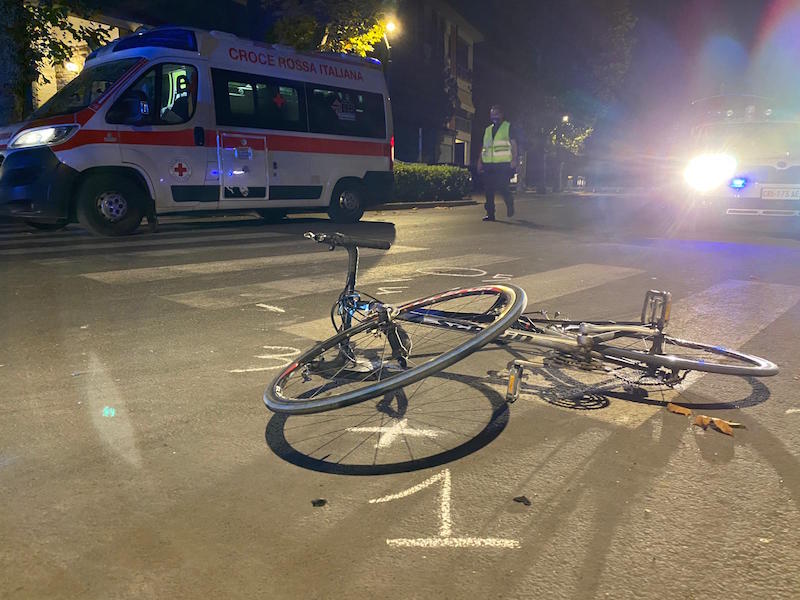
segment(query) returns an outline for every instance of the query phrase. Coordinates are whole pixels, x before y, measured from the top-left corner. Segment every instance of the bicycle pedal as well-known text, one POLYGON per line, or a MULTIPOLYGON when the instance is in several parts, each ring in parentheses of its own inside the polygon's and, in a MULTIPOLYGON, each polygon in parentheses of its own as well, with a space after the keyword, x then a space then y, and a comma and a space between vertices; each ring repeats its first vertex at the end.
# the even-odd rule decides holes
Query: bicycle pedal
POLYGON ((523 373, 523 366, 514 363, 509 369, 509 374, 505 398, 507 403, 513 403, 518 399, 523 373))

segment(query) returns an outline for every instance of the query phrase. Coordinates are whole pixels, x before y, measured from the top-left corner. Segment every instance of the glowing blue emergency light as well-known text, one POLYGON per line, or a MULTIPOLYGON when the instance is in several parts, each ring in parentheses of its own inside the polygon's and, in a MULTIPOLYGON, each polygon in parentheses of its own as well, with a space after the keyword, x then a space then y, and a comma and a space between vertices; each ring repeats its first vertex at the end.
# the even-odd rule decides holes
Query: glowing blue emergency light
POLYGON ((732 179, 729 185, 735 190, 740 190, 746 187, 749 181, 745 178, 738 177, 732 179))

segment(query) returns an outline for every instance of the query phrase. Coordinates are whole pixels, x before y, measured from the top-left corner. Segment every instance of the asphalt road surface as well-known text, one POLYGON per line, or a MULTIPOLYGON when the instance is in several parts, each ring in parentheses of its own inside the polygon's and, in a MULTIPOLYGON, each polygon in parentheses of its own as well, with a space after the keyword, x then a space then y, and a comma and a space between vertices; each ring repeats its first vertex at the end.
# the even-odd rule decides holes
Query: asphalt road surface
POLYGON ((370 213, 365 223, 340 228, 314 215, 271 225, 250 218, 164 219, 160 231, 118 239, 93 238, 77 226, 47 234, 15 224, 0 224, 0 415, 0 597, 33 599, 266 598, 274 599, 449 598, 671 598, 800 599, 800 354, 800 237, 794 229, 745 225, 692 233, 678 226, 680 210, 638 197, 520 197, 515 218, 483 223, 481 206, 370 213), (282 417, 265 410, 261 393, 273 375, 313 341, 331 335, 327 314, 345 280, 346 256, 301 239, 303 231, 337 231, 392 240, 393 250, 362 253, 361 289, 394 302, 483 281, 513 281, 527 290, 530 309, 558 310, 572 318, 637 318, 646 289, 673 292, 672 333, 766 356, 782 367, 779 376, 758 381, 707 375, 689 380, 678 390, 627 385, 605 373, 581 371, 531 354, 543 367, 528 373, 518 402, 503 403, 504 369, 520 348, 491 346, 407 393, 313 416, 282 417), (693 416, 702 414, 741 423, 732 436, 692 425, 693 416), (669 400, 692 408, 692 418, 666 410, 669 400))

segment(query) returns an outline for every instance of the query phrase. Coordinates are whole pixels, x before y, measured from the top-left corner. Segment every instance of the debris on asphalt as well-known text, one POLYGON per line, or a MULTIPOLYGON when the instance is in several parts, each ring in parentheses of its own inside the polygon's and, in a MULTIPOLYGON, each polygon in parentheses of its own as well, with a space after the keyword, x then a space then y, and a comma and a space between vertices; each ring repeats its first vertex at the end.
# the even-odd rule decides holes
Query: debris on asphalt
POLYGON ((72 377, 76 377, 88 373, 88 371, 75 371, 77 372, 72 372, 71 375, 72 377))
POLYGON ((686 416, 690 416, 693 412, 688 408, 670 402, 665 406, 669 411, 676 414, 680 414, 686 416))
POLYGON ((723 419, 711 417, 704 415, 699 415, 693 420, 693 425, 700 427, 705 430, 710 426, 719 431, 727 435, 733 436, 733 428, 744 428, 744 425, 740 423, 728 421, 723 419))
POLYGON ((327 504, 327 500, 322 498, 318 498, 311 501, 313 507, 321 507, 326 505, 327 504))
POLYGON ((513 501, 520 503, 526 506, 531 506, 531 501, 525 496, 524 495, 513 498, 513 501))

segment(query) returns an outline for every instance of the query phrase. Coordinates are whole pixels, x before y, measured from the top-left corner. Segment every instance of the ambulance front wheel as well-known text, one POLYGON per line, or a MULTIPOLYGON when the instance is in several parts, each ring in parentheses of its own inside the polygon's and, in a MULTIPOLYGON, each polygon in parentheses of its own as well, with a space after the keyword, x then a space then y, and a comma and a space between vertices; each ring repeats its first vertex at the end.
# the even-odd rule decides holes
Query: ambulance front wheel
POLYGON ((364 213, 364 207, 365 193, 362 184, 357 181, 341 181, 336 185, 332 194, 331 202, 328 213, 332 221, 339 223, 354 223, 360 220, 364 213))
POLYGON ((93 234, 107 236, 120 236, 129 234, 136 230, 146 212, 147 195, 136 182, 124 176, 107 174, 93 174, 84 180, 78 190, 76 211, 79 223, 93 234))

